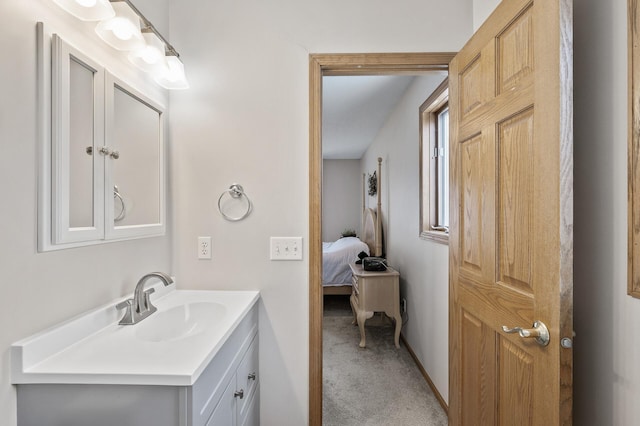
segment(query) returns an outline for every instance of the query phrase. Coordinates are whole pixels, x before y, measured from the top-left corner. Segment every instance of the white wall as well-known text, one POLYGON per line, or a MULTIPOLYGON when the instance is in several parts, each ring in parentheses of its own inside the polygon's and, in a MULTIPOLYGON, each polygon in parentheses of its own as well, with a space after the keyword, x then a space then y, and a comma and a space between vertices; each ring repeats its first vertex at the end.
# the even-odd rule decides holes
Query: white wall
POLYGON ((262 295, 260 327, 261 411, 262 424, 299 426, 308 423, 308 250, 302 262, 269 262, 268 257, 269 236, 303 236, 308 243, 309 53, 421 51, 457 51, 472 33, 471 1, 408 0, 401 2, 370 0, 307 2, 292 0, 257 1, 247 0, 243 2, 194 0, 172 4, 171 37, 186 63, 191 90, 171 93, 171 120, 173 175, 176 208, 175 233, 176 268, 183 284, 195 288, 259 289, 262 295), (216 210, 215 203, 220 194, 233 182, 240 182, 254 202, 255 210, 246 220, 235 223, 224 222, 216 210), (212 235, 213 260, 197 261, 195 248, 197 235, 212 235))
MULTIPOLYGON (((371 172, 377 168, 377 158, 382 156, 382 214, 386 253, 391 266, 401 273, 401 297, 407 299, 408 320, 401 331, 444 399, 448 399, 448 246, 419 238, 419 107, 439 85, 445 76, 441 74, 415 78, 362 159, 363 172, 371 172)), ((370 206, 375 206, 376 198, 371 196, 368 201, 370 206)))
POLYGON ((575 424, 636 425, 640 416, 640 333, 640 301, 626 295, 627 279, 627 49, 626 0, 586 0, 574 2, 575 26, 574 48, 575 104, 575 238, 575 270, 574 293, 576 335, 574 354, 575 367, 574 374, 575 424))
MULTIPOLYGON (((36 91, 36 22, 40 20, 63 35, 64 38, 104 60, 112 54, 103 52, 102 42, 93 37, 91 24, 82 24, 48 0, 26 0, 18 2, 0 1, 0 49, 3 54, 0 85, 0 142, 3 151, 0 157, 0 180, 2 187, 0 233, 0 378, 0 424, 10 426, 16 424, 15 388, 10 384, 10 368, 9 346, 12 342, 132 291, 137 279, 145 273, 154 270, 163 270, 171 273, 171 255, 170 236, 43 253, 36 253, 36 192, 37 188, 36 91)), ((153 9, 153 14, 160 22, 168 22, 168 1, 137 0, 142 9, 153 9)))
POLYGON ((323 170, 322 229, 322 241, 334 241, 340 238, 343 231, 347 229, 353 229, 359 236, 361 232, 362 212, 362 175, 360 171, 360 160, 323 160, 323 170))
POLYGON ((474 31, 477 30, 493 11, 502 0, 473 0, 473 27, 474 31))

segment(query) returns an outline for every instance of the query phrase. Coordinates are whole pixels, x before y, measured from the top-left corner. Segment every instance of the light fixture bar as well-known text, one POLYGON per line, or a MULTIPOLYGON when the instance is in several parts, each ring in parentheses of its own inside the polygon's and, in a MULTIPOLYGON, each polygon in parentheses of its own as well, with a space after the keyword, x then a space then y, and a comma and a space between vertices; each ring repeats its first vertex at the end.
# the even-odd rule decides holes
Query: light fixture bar
POLYGON ((142 70, 150 74, 157 84, 168 89, 185 89, 189 87, 184 70, 184 65, 179 58, 179 53, 130 0, 52 0, 68 12, 80 19, 87 21, 99 21, 95 28, 96 34, 106 43, 118 51, 128 52, 129 61, 142 70))
POLYGON ((111 3, 122 2, 126 3, 138 16, 141 20, 143 24, 142 31, 150 31, 160 38, 165 45, 165 54, 178 57, 180 56, 178 52, 144 15, 140 12, 130 0, 110 0, 111 3))

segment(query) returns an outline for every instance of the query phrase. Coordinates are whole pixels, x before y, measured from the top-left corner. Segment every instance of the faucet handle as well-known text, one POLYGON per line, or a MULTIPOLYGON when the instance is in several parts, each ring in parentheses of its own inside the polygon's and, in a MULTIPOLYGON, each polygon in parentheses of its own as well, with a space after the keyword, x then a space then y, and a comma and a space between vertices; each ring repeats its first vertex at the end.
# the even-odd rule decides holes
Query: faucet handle
POLYGON ((118 310, 126 308, 130 308, 132 304, 133 300, 134 299, 127 299, 119 303, 115 306, 118 310))
POLYGON ((120 321, 118 325, 129 325, 135 323, 134 318, 133 299, 126 299, 115 306, 118 310, 126 308, 124 315, 120 321))
POLYGON ((155 312, 156 311, 156 307, 152 305, 151 301, 150 300, 150 295, 155 292, 155 288, 150 288, 145 291, 144 292, 144 299, 145 309, 146 311, 150 311, 149 313, 155 312))

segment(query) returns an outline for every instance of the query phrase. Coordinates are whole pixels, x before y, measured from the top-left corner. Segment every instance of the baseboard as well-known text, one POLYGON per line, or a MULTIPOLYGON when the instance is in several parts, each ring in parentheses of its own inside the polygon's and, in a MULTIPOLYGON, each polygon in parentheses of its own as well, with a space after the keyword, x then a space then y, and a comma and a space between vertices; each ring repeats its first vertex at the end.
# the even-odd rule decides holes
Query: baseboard
POLYGON ((418 368, 437 399, 447 415, 448 417, 448 406, 444 399, 434 384, 429 375, 424 368, 411 347, 408 343, 403 334, 401 334, 400 338, 402 342, 403 342, 418 368))

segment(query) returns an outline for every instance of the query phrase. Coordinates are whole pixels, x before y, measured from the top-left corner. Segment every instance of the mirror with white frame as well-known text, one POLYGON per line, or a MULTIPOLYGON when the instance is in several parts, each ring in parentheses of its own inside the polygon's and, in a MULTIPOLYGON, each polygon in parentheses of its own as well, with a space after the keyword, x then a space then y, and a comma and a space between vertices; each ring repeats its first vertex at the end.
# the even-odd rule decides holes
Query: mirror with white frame
POLYGON ((47 35, 42 24, 38 24, 38 82, 42 105, 39 110, 41 129, 38 247, 40 251, 53 250, 127 239, 164 235, 165 231, 164 106, 113 75, 98 63, 54 34, 47 35))
POLYGON ((52 196, 52 240, 54 244, 81 242, 99 239, 104 236, 104 160, 97 154, 104 144, 104 69, 89 57, 71 46, 54 33, 52 37, 52 110, 51 156, 52 178, 51 186, 52 196))
POLYGON ((106 233, 113 236, 153 235, 164 231, 163 138, 164 114, 161 106, 107 72, 106 116, 107 120, 107 140, 112 161, 107 163, 107 174, 111 176, 113 187, 113 195, 107 199, 107 223, 114 225, 106 233))

